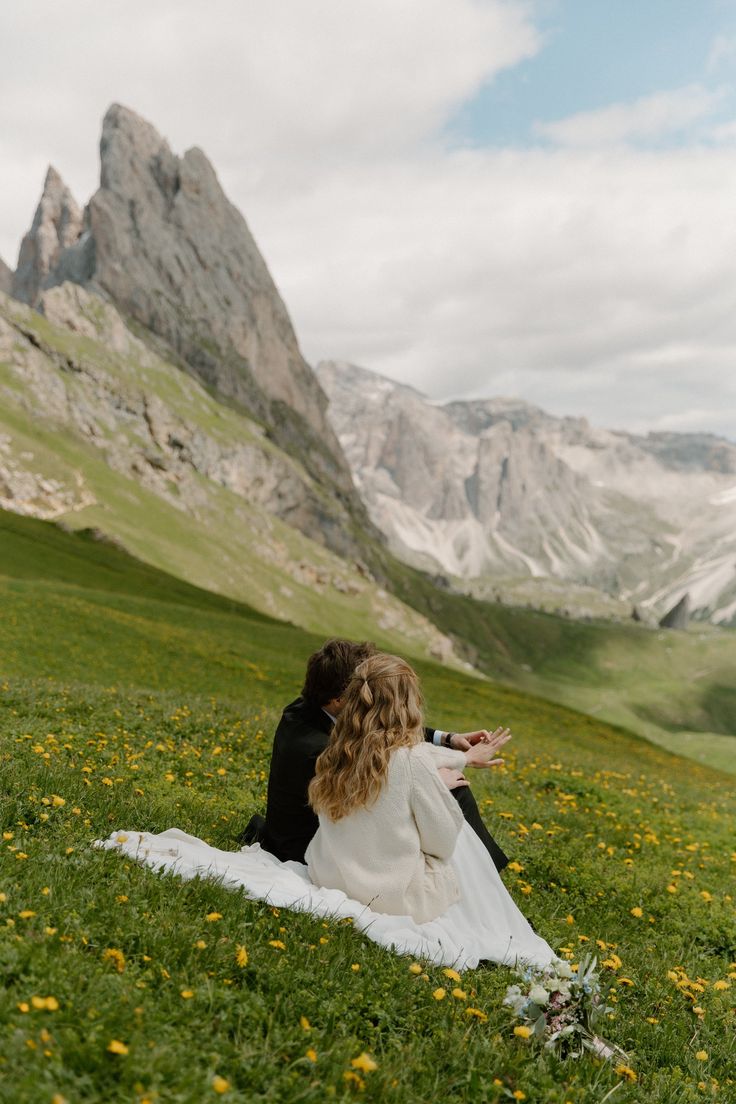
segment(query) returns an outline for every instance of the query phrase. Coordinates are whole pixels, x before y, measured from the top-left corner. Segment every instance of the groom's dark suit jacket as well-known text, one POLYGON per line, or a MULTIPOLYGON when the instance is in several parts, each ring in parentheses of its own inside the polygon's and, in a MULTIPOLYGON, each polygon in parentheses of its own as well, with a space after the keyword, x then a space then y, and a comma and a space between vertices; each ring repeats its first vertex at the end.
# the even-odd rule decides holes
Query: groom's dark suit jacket
MULTIPOLYGON (((259 841, 263 847, 283 861, 292 860, 303 862, 306 849, 318 827, 318 819, 308 803, 308 786, 315 773, 316 760, 327 745, 334 724, 328 714, 300 697, 285 708, 275 734, 270 768, 265 822, 254 817, 242 838, 247 842, 259 841)), ((489 834, 480 816, 475 800, 469 787, 462 787, 451 791, 458 800, 466 819, 485 845, 499 870, 508 863, 508 859, 489 834)), ((430 742, 436 730, 427 727, 424 734, 430 742)))

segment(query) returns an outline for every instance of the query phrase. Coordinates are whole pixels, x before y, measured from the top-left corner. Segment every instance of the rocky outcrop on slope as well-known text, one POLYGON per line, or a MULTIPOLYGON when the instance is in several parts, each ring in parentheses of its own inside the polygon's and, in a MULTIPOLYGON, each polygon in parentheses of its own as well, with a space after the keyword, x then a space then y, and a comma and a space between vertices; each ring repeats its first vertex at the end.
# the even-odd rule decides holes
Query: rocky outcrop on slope
POLYGON ((688 626, 690 619, 690 604, 689 595, 686 593, 659 621, 659 627, 681 630, 685 630, 688 626))
POLYGON ((137 321, 164 341, 183 365, 219 394, 233 400, 263 423, 271 437, 298 457, 315 475, 328 481, 360 512, 346 464, 325 414, 326 399, 314 375, 302 356, 286 309, 242 215, 228 200, 206 155, 195 147, 178 158, 152 125, 127 108, 114 104, 105 115, 100 146, 101 180, 82 217, 57 174, 51 169, 32 227, 25 239, 12 294, 35 306, 43 289, 72 279, 111 299, 124 315, 137 321))
POLYGON ((645 437, 596 429, 580 418, 557 418, 518 400, 499 399, 436 405, 414 390, 345 363, 323 362, 316 371, 330 398, 329 412, 371 516, 398 555, 427 569, 462 578, 562 580, 578 586, 593 587, 643 610, 665 610, 688 589, 696 615, 731 622, 736 612, 736 444, 704 435, 652 434, 645 437))
POLYGON ((44 288, 57 281, 60 258, 64 250, 78 242, 82 229, 83 215, 73 196, 59 174, 53 167, 49 167, 45 180, 42 194, 31 227, 22 239, 16 271, 13 278, 11 292, 14 297, 32 306, 36 306, 44 288))
MULTIPOLYGON (((6 408, 16 404, 51 431, 66 430, 101 452, 107 465, 128 476, 181 511, 194 513, 207 502, 208 485, 223 487, 248 502, 261 506, 321 542, 327 530, 350 532, 350 518, 339 502, 330 501, 296 462, 268 442, 261 427, 238 413, 220 409, 199 383, 161 359, 128 328, 117 310, 83 287, 69 283, 41 292, 40 304, 45 318, 0 295, 0 359, 9 372, 5 386, 0 381, 0 395, 6 408)), ((62 487, 38 475, 0 442, 0 506, 36 516, 54 517, 90 503, 90 495, 83 485, 62 487)))
POLYGON ((0 292, 7 294, 11 294, 13 279, 13 272, 0 256, 0 292))

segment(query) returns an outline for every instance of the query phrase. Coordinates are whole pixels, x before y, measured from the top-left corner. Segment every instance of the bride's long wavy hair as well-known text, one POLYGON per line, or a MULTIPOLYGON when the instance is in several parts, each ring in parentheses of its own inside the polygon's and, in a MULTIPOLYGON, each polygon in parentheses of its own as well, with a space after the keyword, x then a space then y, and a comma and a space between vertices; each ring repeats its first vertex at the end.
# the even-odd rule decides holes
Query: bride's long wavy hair
POLYGON ((368 658, 357 667, 344 694, 344 702, 327 747, 317 759, 315 776, 309 786, 309 803, 316 812, 336 821, 376 799, 384 783, 391 754, 397 747, 413 745, 422 741, 422 698, 417 675, 405 661, 396 656, 379 653, 368 658))

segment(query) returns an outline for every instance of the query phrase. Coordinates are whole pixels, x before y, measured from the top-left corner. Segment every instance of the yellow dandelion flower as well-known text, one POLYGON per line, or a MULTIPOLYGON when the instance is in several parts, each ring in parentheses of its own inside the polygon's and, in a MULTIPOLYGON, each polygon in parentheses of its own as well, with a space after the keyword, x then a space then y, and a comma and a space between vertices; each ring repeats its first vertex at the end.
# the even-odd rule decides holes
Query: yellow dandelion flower
POLYGON ((432 995, 435 1000, 440 1001, 444 999, 446 995, 446 991, 443 987, 439 987, 433 991, 432 995))
POLYGON ((637 918, 641 918, 643 915, 643 911, 641 907, 635 906, 630 911, 631 915, 637 918))
POLYGON ((221 1095, 229 1091, 231 1085, 228 1079, 216 1074, 212 1079, 211 1085, 214 1092, 221 1095))
MULTIPOLYGON (((361 967, 359 963, 353 963, 351 966, 351 971, 356 972, 360 971, 361 967)), ((421 971, 421 966, 420 969, 421 971)))
POLYGON ((66 803, 65 799, 58 795, 52 795, 52 805, 55 807, 63 807, 66 803))
POLYGON ((194 998, 194 992, 190 989, 185 989, 180 991, 180 995, 183 999, 188 1000, 194 998))
POLYGON ((249 958, 247 950, 244 945, 236 945, 236 962, 239 967, 244 968, 248 965, 249 958))
POLYGON ((481 1010, 473 1007, 469 1007, 464 1010, 466 1015, 477 1019, 481 1022, 487 1022, 488 1016, 481 1010))
POLYGON ((313 1063, 317 1063, 317 1053, 315 1049, 310 1047, 305 1053, 309 1061, 313 1063))
POLYGON ((520 1038, 527 1039, 532 1035, 532 1030, 528 1026, 524 1025, 519 1025, 514 1027, 513 1032, 514 1035, 520 1038))
POLYGON ((709 1055, 707 1051, 703 1050, 700 1050, 695 1054, 695 1058, 699 1061, 704 1061, 708 1060, 709 1055))
POLYGON ((714 990, 718 991, 722 991, 726 990, 730 988, 730 982, 723 980, 717 980, 713 986, 714 990))
POLYGON ((378 1067, 378 1066, 374 1059, 366 1052, 362 1052, 359 1056, 351 1060, 351 1065, 353 1069, 359 1070, 364 1073, 375 1071, 378 1067))
POLYGON ((409 972, 415 975, 418 975, 422 973, 422 966, 418 963, 412 963, 409 967, 409 972))
POLYGON ((30 1010, 30 1005, 26 1002, 21 1002, 17 1004, 18 1010, 22 1013, 28 1013, 30 1010))
POLYGON ((522 1101, 526 1099, 526 1094, 521 1090, 516 1090, 511 1094, 515 1100, 522 1101))
POLYGON ((455 999, 462 1000, 467 1000, 467 994, 462 988, 457 987, 452 990, 452 995, 455 999))
POLYGON ((461 976, 458 972, 450 968, 446 968, 442 971, 443 975, 449 979, 460 982, 461 976))
POLYGON ((354 1070, 348 1070, 343 1073, 343 1079, 347 1082, 352 1082, 356 1084, 359 1090, 364 1090, 366 1083, 354 1070))
POLYGON ((218 921, 222 919, 222 915, 218 912, 212 912, 207 914, 205 918, 206 922, 210 923, 218 921))
POLYGON ((269 940, 268 944, 276 949, 283 950, 287 949, 284 942, 280 940, 269 940))
POLYGON ((125 957, 122 951, 116 948, 107 948, 101 956, 103 961, 109 961, 113 963, 117 972, 121 973, 125 970, 126 962, 125 957))
POLYGON ((633 987, 635 982, 627 977, 618 977, 618 983, 629 987, 633 987))
POLYGON ((128 1046, 121 1041, 114 1039, 110 1041, 107 1047, 107 1051, 112 1054, 123 1056, 127 1055, 129 1052, 128 1046))
POLYGON ((572 925, 575 923, 573 914, 568 914, 566 917, 566 922, 568 925, 572 925))
POLYGON ((629 1081, 634 1082, 637 1080, 638 1076, 634 1070, 624 1064, 617 1066, 615 1071, 619 1076, 629 1081))
POLYGON ((305 1031, 311 1031, 311 1024, 308 1018, 302 1015, 299 1021, 301 1028, 305 1031))
POLYGON ((17 914, 22 919, 27 919, 32 917, 36 915, 35 911, 28 909, 24 909, 17 914))

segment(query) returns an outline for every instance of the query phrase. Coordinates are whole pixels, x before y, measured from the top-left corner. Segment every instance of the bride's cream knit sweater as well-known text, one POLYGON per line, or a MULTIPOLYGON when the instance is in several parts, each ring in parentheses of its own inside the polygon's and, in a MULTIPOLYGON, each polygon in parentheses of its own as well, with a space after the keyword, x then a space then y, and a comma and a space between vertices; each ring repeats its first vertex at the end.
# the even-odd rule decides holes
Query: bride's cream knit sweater
POLYGON ((343 890, 347 896, 370 906, 374 911, 397 915, 409 915, 419 923, 436 918, 460 897, 450 861, 463 821, 462 811, 437 772, 438 767, 465 768, 465 753, 424 743, 396 749, 390 757, 386 780, 375 802, 335 822, 321 815, 318 829, 305 854, 310 876, 315 885, 343 890))

